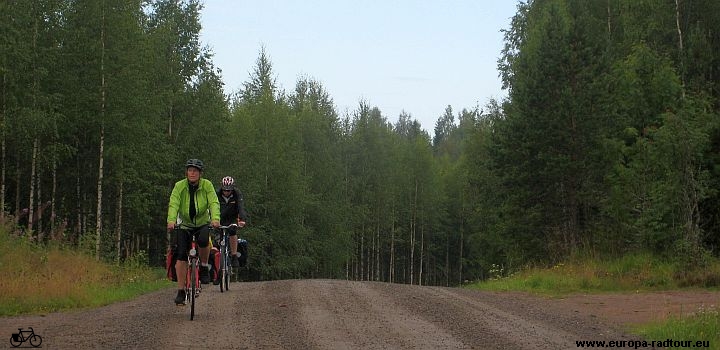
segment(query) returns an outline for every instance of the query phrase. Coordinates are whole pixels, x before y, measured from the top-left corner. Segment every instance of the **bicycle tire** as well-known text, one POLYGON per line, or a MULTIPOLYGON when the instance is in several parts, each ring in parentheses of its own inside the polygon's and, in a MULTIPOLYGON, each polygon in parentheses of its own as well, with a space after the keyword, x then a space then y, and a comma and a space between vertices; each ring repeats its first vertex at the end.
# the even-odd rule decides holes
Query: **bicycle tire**
POLYGON ((191 305, 190 320, 194 320, 195 308, 195 302, 197 283, 198 276, 198 272, 197 259, 193 259, 191 262, 190 271, 190 301, 191 305))
POLYGON ((230 262, 229 255, 227 255, 225 261, 226 259, 225 271, 223 275, 223 279, 222 282, 225 286, 225 290, 229 291, 229 283, 230 277, 232 274, 232 267, 230 262))
POLYGON ((18 347, 24 342, 20 341, 16 341, 14 337, 12 335, 10 338, 10 344, 14 347, 18 347))
POLYGON ((221 247, 220 258, 220 262, 218 267, 222 267, 219 272, 220 274, 220 289, 221 293, 224 292, 224 281, 226 273, 226 252, 227 248, 225 244, 224 243, 221 247))
POLYGON ((35 334, 31 336, 29 340, 30 344, 34 347, 40 347, 40 346, 42 342, 42 338, 38 335, 35 335, 35 334))

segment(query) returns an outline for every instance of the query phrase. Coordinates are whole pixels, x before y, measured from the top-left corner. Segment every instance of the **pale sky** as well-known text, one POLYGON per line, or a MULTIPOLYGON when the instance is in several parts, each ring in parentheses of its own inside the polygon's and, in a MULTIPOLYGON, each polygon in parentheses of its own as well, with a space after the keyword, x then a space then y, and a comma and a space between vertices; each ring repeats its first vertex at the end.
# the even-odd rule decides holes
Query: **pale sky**
POLYGON ((308 77, 320 82, 333 100, 340 117, 356 110, 362 99, 372 107, 378 107, 387 120, 394 124, 403 110, 419 121, 432 136, 435 123, 448 105, 452 106, 455 117, 464 108, 483 107, 490 98, 500 99, 508 95, 502 88, 496 65, 503 45, 502 29, 508 29, 516 8, 517 0, 379 0, 361 1, 333 0, 205 0, 201 14, 202 26, 200 41, 214 52, 213 63, 221 69, 226 93, 236 92, 248 81, 263 45, 271 62, 278 87, 290 93, 300 77, 308 77))

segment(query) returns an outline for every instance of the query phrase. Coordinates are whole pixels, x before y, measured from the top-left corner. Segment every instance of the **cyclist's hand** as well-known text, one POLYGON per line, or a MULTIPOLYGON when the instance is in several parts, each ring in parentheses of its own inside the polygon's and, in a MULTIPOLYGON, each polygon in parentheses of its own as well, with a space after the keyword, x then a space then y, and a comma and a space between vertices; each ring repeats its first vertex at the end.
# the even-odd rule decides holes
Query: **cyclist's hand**
POLYGON ((167 231, 170 232, 175 229, 175 223, 167 223, 167 231))
POLYGON ((211 223, 211 225, 213 228, 217 228, 220 227, 220 222, 215 220, 214 219, 211 223))
POLYGON ((237 223, 239 228, 240 226, 241 228, 245 226, 246 224, 246 222, 239 219, 238 219, 237 223))

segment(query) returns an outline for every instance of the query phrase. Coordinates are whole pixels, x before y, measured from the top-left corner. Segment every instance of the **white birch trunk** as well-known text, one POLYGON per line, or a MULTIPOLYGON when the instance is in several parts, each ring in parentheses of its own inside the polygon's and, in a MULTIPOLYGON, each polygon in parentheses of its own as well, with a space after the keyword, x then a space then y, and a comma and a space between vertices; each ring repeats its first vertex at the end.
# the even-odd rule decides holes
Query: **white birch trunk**
POLYGON ((16 184, 15 189, 15 205, 16 211, 15 220, 15 224, 19 223, 21 213, 20 200, 21 195, 20 182, 21 175, 20 160, 19 156, 16 160, 16 164, 15 183, 16 184))
POLYGON ((101 79, 101 101, 100 112, 101 116, 100 127, 99 154, 98 176, 97 187, 97 200, 96 223, 96 260, 100 261, 102 224, 102 201, 103 187, 102 185, 104 173, 104 126, 106 102, 105 69, 104 65, 105 47, 105 21, 104 8, 103 6, 101 32, 101 59, 100 63, 101 79))
POLYGON ((418 182, 416 178, 415 183, 415 189, 413 203, 411 220, 410 237, 410 260, 409 264, 410 284, 414 284, 414 266, 415 234, 417 223, 417 208, 418 186, 418 182))
POLYGON ((31 156, 31 165, 30 184, 30 188, 28 210, 28 223, 27 228, 28 232, 32 232, 33 228, 34 204, 35 181, 36 173, 37 154, 38 144, 39 140, 35 137, 33 145, 31 156))
POLYGON ((6 91, 7 81, 6 75, 3 73, 2 98, 2 118, 0 121, 0 157, 2 158, 0 166, 0 222, 4 222, 5 216, 5 209, 6 175, 6 168, 7 164, 6 153, 6 141, 5 124, 7 109, 6 91))
POLYGON ((685 97, 685 82, 684 59, 684 53, 683 34, 681 29, 680 16, 680 0, 675 0, 676 12, 676 27, 678 35, 678 41, 679 55, 678 55, 680 63, 681 69, 680 77, 683 88, 681 91, 683 100, 685 97))
POLYGON ((395 239, 395 210, 394 205, 392 210, 393 214, 391 232, 390 251, 389 274, 389 282, 392 283, 394 282, 395 257, 395 247, 394 243, 395 239))
MULTIPOLYGON (((77 239, 82 231, 82 219, 83 217, 82 212, 82 208, 81 204, 83 199, 81 195, 80 161, 80 156, 79 153, 76 157, 76 191, 76 214, 75 237, 72 239, 77 239)), ((79 149, 79 143, 80 142, 76 141, 76 149, 79 149)))
POLYGON ((418 285, 423 285, 424 257, 424 232, 425 226, 423 223, 421 226, 420 248, 419 269, 418 281, 418 285))
POLYGON ((57 216, 56 209, 57 183, 57 159, 56 161, 57 152, 54 152, 52 162, 52 182, 50 204, 51 208, 50 213, 50 231, 51 239, 56 237, 56 224, 57 216))
POLYGON ((119 192, 116 207, 116 223, 115 221, 116 226, 115 231, 116 229, 116 254, 117 252, 116 260, 116 264, 120 264, 121 250, 122 229, 121 231, 123 216, 122 217, 123 205, 123 196, 124 182, 120 179, 119 188, 119 192))

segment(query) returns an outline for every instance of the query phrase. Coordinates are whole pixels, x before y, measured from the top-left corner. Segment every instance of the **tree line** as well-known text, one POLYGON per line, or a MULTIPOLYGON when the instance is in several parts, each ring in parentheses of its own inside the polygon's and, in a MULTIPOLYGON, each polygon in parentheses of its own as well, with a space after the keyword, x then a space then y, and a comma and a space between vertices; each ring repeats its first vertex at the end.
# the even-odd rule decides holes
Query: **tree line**
POLYGON ((343 278, 417 284, 452 285, 533 264, 552 264, 579 254, 613 256, 648 251, 696 268, 720 252, 718 87, 720 65, 720 3, 710 0, 613 0, 599 1, 539 0, 520 2, 505 35, 505 49, 499 53, 498 67, 508 98, 455 111, 450 105, 437 120, 432 138, 407 111, 390 119, 368 101, 360 100, 355 110, 340 115, 320 80, 300 76, 291 92, 278 87, 268 54, 262 48, 245 84, 230 96, 224 94, 221 71, 214 66, 212 50, 199 42, 201 3, 197 0, 40 0, 0 2, 0 139, 1 143, 0 204, 4 221, 13 220, 19 233, 35 241, 84 249, 99 259, 121 262, 139 254, 148 254, 150 264, 160 264, 166 247, 165 216, 172 183, 182 177, 186 158, 200 158, 208 165, 204 176, 216 183, 226 174, 235 177, 246 199, 251 224, 239 233, 251 243, 250 272, 253 279, 304 278, 343 278))

